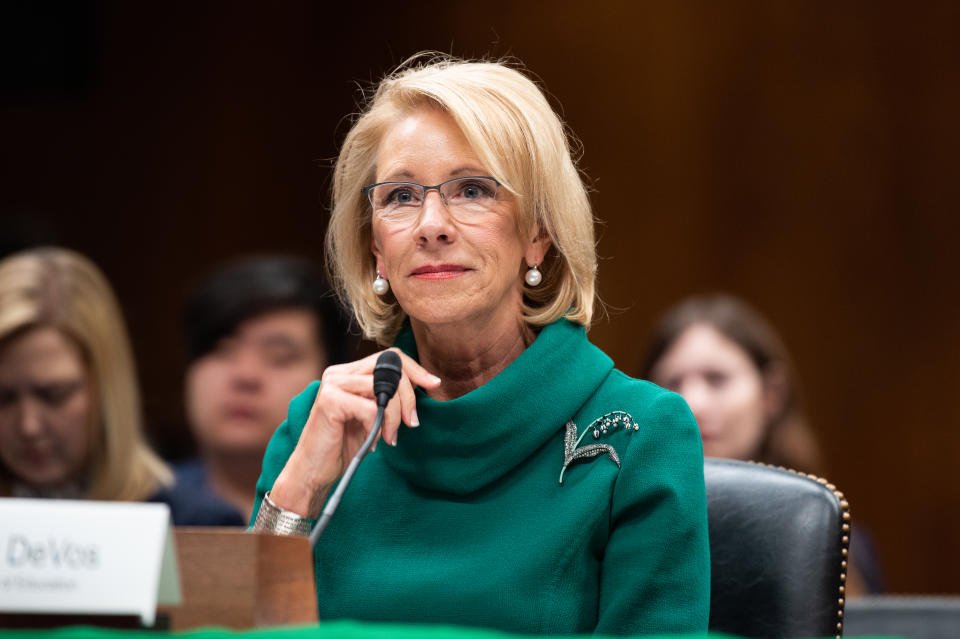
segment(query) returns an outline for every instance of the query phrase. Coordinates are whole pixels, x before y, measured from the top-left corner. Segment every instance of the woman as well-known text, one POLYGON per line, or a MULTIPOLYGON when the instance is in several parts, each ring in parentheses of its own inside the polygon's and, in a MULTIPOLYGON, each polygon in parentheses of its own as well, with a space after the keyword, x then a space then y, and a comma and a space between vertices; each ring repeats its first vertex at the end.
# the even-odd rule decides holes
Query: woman
POLYGON ((688 298, 665 313, 655 332, 640 371, 641 377, 680 394, 687 400, 700 428, 705 455, 709 456, 757 461, 814 473, 822 471, 815 440, 802 412, 792 363, 782 341, 766 320, 744 302, 727 294, 688 298))
POLYGON ((151 497, 173 478, 169 470, 147 446, 142 437, 140 408, 133 360, 119 308, 105 278, 94 265, 80 255, 66 249, 46 248, 21 252, 0 261, 0 494, 28 497, 50 497, 137 501, 151 497))
MULTIPOLYGON (((335 282, 366 335, 401 352, 404 374, 385 417, 381 445, 364 461, 314 551, 320 618, 450 623, 535 633, 604 633, 689 632, 706 630, 709 599, 709 564, 701 448, 693 417, 680 397, 624 375, 585 337, 592 313, 596 264, 591 210, 562 125, 535 84, 504 64, 441 59, 406 67, 383 80, 346 138, 335 168, 327 257, 335 282)), ((373 357, 333 367, 291 403, 288 418, 270 441, 259 484, 254 529, 305 534, 373 422, 376 410, 372 394, 373 357)))
POLYGON ((106 279, 90 261, 75 252, 60 248, 43 248, 20 252, 0 261, 0 496, 67 498, 131 501, 157 501, 169 504, 175 524, 185 516, 196 524, 215 525, 222 523, 203 500, 196 500, 188 489, 171 487, 173 476, 165 464, 152 452, 144 440, 135 367, 120 308, 106 279))
MULTIPOLYGON (((689 298, 669 310, 659 323, 642 366, 640 376, 681 394, 687 401, 697 420, 706 456, 756 461, 822 475, 818 446, 803 413, 792 363, 785 346, 770 324, 756 311, 739 299, 727 295, 717 294, 689 298)), ((876 553, 869 535, 861 526, 851 536, 851 565, 847 586, 849 595, 883 592, 883 583, 876 553)))

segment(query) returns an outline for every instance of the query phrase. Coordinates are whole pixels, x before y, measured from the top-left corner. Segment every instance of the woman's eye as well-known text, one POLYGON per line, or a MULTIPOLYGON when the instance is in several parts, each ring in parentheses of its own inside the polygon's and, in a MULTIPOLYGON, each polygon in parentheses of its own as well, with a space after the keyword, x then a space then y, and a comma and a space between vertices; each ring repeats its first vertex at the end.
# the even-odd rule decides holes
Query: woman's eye
POLYGON ((470 182, 461 186, 459 193, 460 196, 466 199, 479 199, 491 197, 490 189, 481 183, 474 182, 470 182))
POLYGON ((713 388, 720 388, 726 384, 729 378, 729 377, 725 372, 719 371, 707 371, 704 375, 706 381, 709 386, 713 388))
POLYGON ((17 398, 17 393, 15 390, 8 388, 0 388, 0 409, 14 404, 17 398))
POLYGON ((60 384, 53 384, 36 388, 35 393, 40 400, 51 407, 57 407, 61 406, 71 399, 80 388, 80 382, 69 382, 60 384))
POLYGON ((413 190, 407 187, 397 188, 390 191, 385 199, 385 204, 390 204, 405 205, 414 204, 416 200, 413 190))

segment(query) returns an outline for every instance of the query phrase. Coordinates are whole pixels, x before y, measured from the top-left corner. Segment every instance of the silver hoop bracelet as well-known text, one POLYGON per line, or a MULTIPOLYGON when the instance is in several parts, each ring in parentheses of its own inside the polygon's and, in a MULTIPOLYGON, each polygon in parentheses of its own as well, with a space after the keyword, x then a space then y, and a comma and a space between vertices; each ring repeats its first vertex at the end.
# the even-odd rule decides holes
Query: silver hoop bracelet
POLYGON ((301 516, 291 511, 286 510, 276 505, 271 499, 269 490, 262 501, 252 528, 252 532, 262 532, 276 535, 289 536, 309 536, 312 526, 312 520, 301 516))

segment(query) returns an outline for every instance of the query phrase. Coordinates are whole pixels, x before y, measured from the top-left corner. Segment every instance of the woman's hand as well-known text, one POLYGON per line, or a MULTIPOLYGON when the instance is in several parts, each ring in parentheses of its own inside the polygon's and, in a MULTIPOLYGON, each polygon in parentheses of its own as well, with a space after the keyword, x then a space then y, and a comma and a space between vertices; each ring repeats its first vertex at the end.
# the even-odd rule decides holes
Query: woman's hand
MULTIPOLYGON (((323 373, 319 391, 297 445, 270 491, 271 500, 280 507, 311 518, 318 516, 330 488, 341 476, 369 433, 376 416, 377 408, 373 392, 373 371, 379 352, 361 360, 329 367, 323 373)), ((380 437, 387 443, 395 446, 401 421, 411 428, 419 425, 415 402, 414 385, 433 390, 442 382, 406 355, 393 348, 401 356, 403 372, 396 394, 386 406, 380 437)))

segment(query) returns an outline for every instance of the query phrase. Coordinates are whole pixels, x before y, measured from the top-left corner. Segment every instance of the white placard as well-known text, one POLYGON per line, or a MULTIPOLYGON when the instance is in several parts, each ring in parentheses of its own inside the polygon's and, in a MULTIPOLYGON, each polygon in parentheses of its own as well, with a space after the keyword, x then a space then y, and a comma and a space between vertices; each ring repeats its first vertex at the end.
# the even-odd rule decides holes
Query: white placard
POLYGON ((139 615, 145 625, 153 625, 157 604, 180 604, 180 587, 168 506, 164 504, 0 498, 0 611, 14 613, 128 614, 139 615), (158 593, 165 595, 158 601, 158 593))

